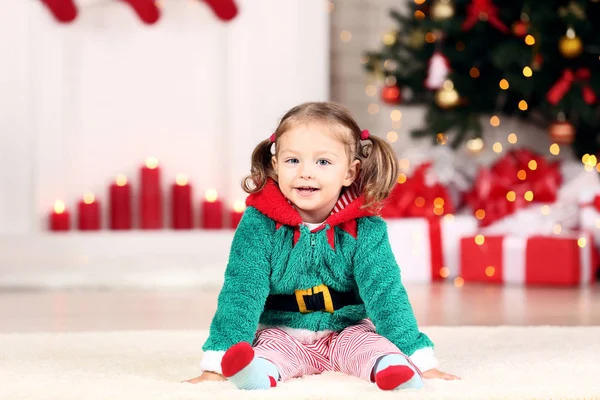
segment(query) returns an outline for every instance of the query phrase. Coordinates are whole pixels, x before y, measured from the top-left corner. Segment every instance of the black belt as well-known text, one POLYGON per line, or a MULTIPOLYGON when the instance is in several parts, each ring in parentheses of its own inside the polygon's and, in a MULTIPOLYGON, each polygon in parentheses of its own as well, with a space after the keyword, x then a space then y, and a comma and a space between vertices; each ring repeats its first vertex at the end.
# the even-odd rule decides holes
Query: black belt
POLYGON ((332 313, 336 310, 338 310, 345 306, 362 304, 353 291, 345 292, 339 292, 328 287, 324 284, 304 290, 296 290, 294 294, 284 295, 285 294, 273 295, 269 295, 266 301, 265 310, 271 310, 307 313, 315 311, 326 311, 332 313))

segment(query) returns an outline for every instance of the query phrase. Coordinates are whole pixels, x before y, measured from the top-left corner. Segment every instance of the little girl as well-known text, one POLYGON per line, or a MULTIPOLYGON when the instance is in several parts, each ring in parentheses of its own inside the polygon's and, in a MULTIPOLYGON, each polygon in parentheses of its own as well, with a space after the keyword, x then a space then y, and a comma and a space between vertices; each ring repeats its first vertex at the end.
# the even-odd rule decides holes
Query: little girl
POLYGON ((187 382, 227 379, 241 389, 265 389, 292 378, 329 371, 340 371, 375 383, 383 390, 423 387, 422 378, 458 379, 438 370, 431 340, 419 330, 410 304, 400 278, 400 271, 390 247, 385 223, 376 213, 395 185, 398 172, 396 155, 389 144, 361 129, 346 109, 334 103, 306 103, 293 108, 285 114, 274 134, 256 147, 252 156, 251 175, 244 179, 243 186, 248 193, 247 208, 234 236, 223 287, 218 298, 218 307, 210 328, 210 334, 203 347, 202 375, 187 382))

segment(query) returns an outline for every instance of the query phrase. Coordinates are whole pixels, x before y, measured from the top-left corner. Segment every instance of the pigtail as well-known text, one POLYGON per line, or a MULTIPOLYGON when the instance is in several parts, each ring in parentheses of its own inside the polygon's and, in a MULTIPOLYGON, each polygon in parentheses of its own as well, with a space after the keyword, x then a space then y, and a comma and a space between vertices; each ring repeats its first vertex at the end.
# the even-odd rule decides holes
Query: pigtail
POLYGON ((361 166, 358 185, 359 184, 359 191, 365 195, 365 203, 363 208, 370 208, 378 212, 383 205, 384 200, 390 195, 397 181, 399 170, 399 166, 396 154, 390 144, 378 137, 370 135, 368 139, 371 143, 360 145, 360 152, 361 166))
POLYGON ((272 165, 272 161, 271 147, 272 143, 270 139, 265 139, 257 145, 252 154, 251 161, 251 173, 242 180, 242 187, 245 192, 250 194, 258 192, 263 189, 269 177, 276 180, 276 175, 272 165))

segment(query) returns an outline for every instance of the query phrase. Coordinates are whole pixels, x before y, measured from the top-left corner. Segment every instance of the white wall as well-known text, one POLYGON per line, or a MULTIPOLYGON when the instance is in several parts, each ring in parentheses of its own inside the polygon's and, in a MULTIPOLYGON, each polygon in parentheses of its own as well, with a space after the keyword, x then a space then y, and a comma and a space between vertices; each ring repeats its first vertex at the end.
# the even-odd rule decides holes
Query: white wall
POLYGON ((72 209, 84 191, 93 191, 106 206, 106 189, 117 173, 126 173, 135 184, 139 167, 147 156, 154 155, 162 162, 164 187, 180 172, 189 175, 198 200, 207 188, 216 188, 228 204, 244 197, 238 183, 248 171, 251 152, 257 142, 269 136, 285 111, 300 102, 327 99, 329 95, 329 15, 321 0, 237 0, 240 14, 230 23, 219 21, 202 1, 166 0, 161 20, 153 26, 143 25, 128 6, 116 0, 78 0, 79 16, 73 24, 65 25, 56 23, 46 8, 34 0, 5 0, 0 19, 0 52, 1 56, 0 93, 0 234, 31 234, 45 230, 47 214, 56 199, 64 199, 72 209))

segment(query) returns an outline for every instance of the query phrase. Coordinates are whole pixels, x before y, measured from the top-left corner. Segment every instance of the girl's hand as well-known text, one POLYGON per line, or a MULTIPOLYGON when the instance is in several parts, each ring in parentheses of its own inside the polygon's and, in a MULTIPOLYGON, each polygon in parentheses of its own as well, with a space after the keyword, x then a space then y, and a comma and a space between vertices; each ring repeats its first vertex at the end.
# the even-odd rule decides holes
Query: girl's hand
POLYGON ((435 379, 454 380, 459 380, 460 378, 454 375, 447 373, 444 372, 437 369, 430 369, 430 370, 423 372, 423 377, 427 379, 435 379))
POLYGON ((190 383, 194 384, 209 381, 225 381, 226 379, 223 375, 216 373, 208 371, 205 371, 199 376, 182 382, 186 383, 190 383))

